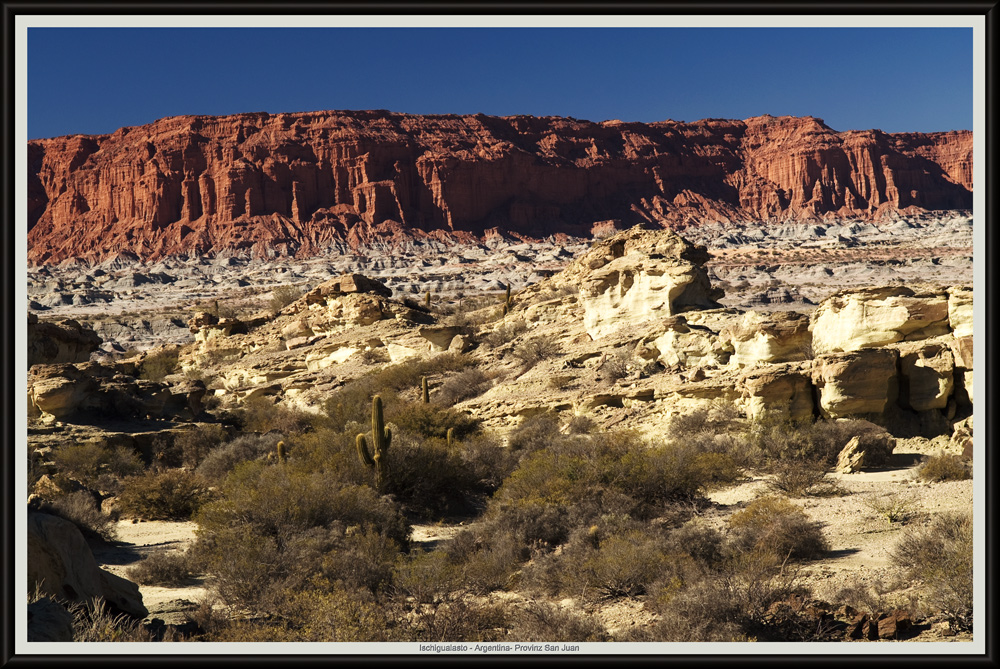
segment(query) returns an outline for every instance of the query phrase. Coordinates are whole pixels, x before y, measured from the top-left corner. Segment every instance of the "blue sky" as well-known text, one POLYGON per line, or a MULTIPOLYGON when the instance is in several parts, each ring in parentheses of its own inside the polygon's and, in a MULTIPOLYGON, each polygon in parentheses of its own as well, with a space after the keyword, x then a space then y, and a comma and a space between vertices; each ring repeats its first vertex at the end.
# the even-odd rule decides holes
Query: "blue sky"
POLYGON ((36 138, 78 133, 99 134, 169 116, 188 114, 220 115, 251 111, 288 112, 339 109, 380 109, 419 114, 559 115, 597 121, 612 119, 647 122, 667 119, 744 118, 765 114, 819 117, 836 130, 877 128, 889 132, 973 129, 972 28, 333 28, 30 28, 28 32, 28 136, 36 138))

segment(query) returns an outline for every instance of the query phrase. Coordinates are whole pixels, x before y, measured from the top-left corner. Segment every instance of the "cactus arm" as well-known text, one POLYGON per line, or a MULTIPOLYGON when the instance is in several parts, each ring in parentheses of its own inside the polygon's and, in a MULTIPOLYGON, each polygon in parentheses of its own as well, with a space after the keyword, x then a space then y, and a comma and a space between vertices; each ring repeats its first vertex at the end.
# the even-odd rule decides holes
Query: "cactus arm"
POLYGON ((374 467, 376 463, 368 449, 365 437, 363 434, 358 434, 356 440, 359 457, 364 465, 371 467, 374 467))

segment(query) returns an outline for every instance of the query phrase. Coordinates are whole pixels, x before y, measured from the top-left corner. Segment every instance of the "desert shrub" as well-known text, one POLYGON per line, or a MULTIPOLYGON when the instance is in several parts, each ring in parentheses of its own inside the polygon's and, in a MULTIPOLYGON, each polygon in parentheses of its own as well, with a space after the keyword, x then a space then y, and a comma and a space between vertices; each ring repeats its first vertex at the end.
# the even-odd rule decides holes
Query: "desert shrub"
POLYGON ((827 466, 819 462, 808 460, 796 460, 780 460, 769 467, 774 475, 768 482, 768 487, 775 493, 798 497, 806 495, 811 491, 824 484, 827 466))
POLYGON ((481 490, 491 493, 497 489, 505 478, 516 468, 519 456, 509 448, 504 448, 496 437, 489 434, 479 433, 456 445, 457 451, 472 480, 476 481, 481 490))
POLYGON ((526 372, 543 360, 553 357, 561 353, 561 346, 550 336, 537 336, 528 339, 515 347, 512 352, 513 357, 520 363, 522 373, 526 372))
POLYGON ((629 629, 615 640, 629 642, 741 642, 749 640, 740 623, 743 614, 736 599, 721 579, 712 578, 698 581, 676 593, 671 592, 667 597, 650 599, 650 604, 660 613, 660 619, 651 626, 629 629))
POLYGON ((408 511, 424 518, 432 518, 449 515, 469 513, 479 506, 479 499, 488 492, 474 476, 474 472, 468 468, 456 449, 449 450, 442 439, 415 439, 402 435, 394 435, 392 445, 386 456, 385 489, 408 511))
POLYGON ((550 446, 561 438, 559 422, 555 416, 550 414, 541 414, 523 418, 519 424, 508 436, 508 447, 513 451, 530 453, 550 446))
POLYGON ((212 449, 219 445, 226 437, 226 432, 222 426, 214 424, 204 424, 197 426, 193 429, 184 431, 175 438, 174 445, 180 452, 182 462, 185 467, 195 470, 212 449))
POLYGON ((628 373, 628 363, 631 356, 627 351, 621 350, 617 350, 611 355, 607 357, 599 369, 602 376, 612 382, 625 377, 628 373))
POLYGON ((828 549, 826 540, 823 535, 820 523, 810 520, 807 514, 799 507, 782 497, 770 496, 757 499, 744 509, 733 514, 728 523, 732 536, 731 550, 738 553, 750 553, 756 551, 772 554, 779 561, 787 559, 798 561, 821 557, 828 549))
POLYGON ((280 439, 279 435, 273 434, 266 435, 246 434, 214 447, 204 458, 198 466, 196 470, 197 475, 212 483, 219 482, 240 463, 250 460, 254 460, 275 452, 276 444, 280 439))
POLYGON ((177 350, 168 348, 148 354, 143 360, 139 368, 139 377, 146 380, 157 382, 162 381, 164 377, 177 371, 178 361, 178 354, 177 350))
POLYGON ((271 312, 276 314, 284 308, 301 297, 304 293, 300 287, 288 285, 284 285, 276 288, 272 291, 272 295, 268 303, 268 308, 271 312))
POLYGON ((185 553, 172 552, 170 553, 158 553, 147 556, 134 566, 126 570, 126 575, 128 579, 142 585, 170 586, 182 585, 194 575, 189 558, 185 553))
POLYGON ((401 430, 419 436, 427 438, 445 438, 449 429, 454 429, 453 436, 457 439, 462 439, 475 432, 479 429, 480 421, 461 411, 420 402, 416 403, 397 404, 388 415, 386 419, 394 424, 401 430))
POLYGON ((921 481, 935 482, 967 480, 971 477, 969 469, 959 456, 952 454, 942 454, 927 458, 918 469, 916 475, 921 481))
POLYGON ((944 612, 955 625, 961 628, 971 628, 973 612, 973 519, 971 514, 946 513, 940 515, 925 527, 912 529, 906 532, 889 554, 893 563, 906 569, 909 576, 922 582, 928 605, 937 610, 944 612))
POLYGON ((587 434, 595 430, 596 424, 590 417, 583 415, 574 415, 568 422, 566 426, 566 430, 568 434, 573 435, 587 434))
POLYGON ((440 642, 449 641, 486 642, 506 640, 508 621, 507 607, 502 604, 482 603, 459 599, 455 599, 415 611, 406 621, 405 632, 407 640, 440 642))
POLYGON ((266 618, 242 619, 223 619, 215 621, 203 640, 217 642, 240 642, 244 643, 286 641, 291 642, 381 642, 406 640, 395 618, 395 611, 378 602, 368 593, 348 589, 341 584, 328 582, 318 578, 308 588, 279 590, 272 598, 272 606, 266 618))
MULTIPOLYGON (((740 463, 766 472, 771 471, 777 463, 786 463, 791 460, 812 463, 828 468, 833 465, 845 445, 855 436, 859 437, 862 447, 873 454, 882 450, 874 447, 892 437, 882 428, 865 420, 813 420, 809 418, 795 420, 777 416, 768 415, 760 419, 749 422, 732 446, 734 455, 740 463)), ((868 463, 874 467, 882 463, 874 460, 868 463)))
POLYGON ((202 507, 196 518, 200 528, 196 551, 214 577, 220 596, 228 605, 266 612, 279 592, 304 588, 312 578, 323 577, 351 589, 364 588, 375 592, 385 587, 396 552, 407 547, 409 527, 397 504, 376 494, 370 487, 345 484, 332 473, 307 467, 309 463, 290 460, 280 467, 257 461, 238 465, 220 486, 216 500, 202 507))
POLYGON ((188 520, 208 498, 209 494, 204 485, 193 473, 180 470, 166 470, 161 472, 149 472, 143 475, 130 477, 125 480, 122 492, 118 499, 118 508, 123 515, 152 520, 188 520))
POLYGON ((367 348, 360 353, 360 358, 365 364, 372 365, 382 364, 390 362, 391 358, 386 348, 382 347, 377 347, 375 348, 367 348))
POLYGON ((258 395, 245 400, 238 412, 238 419, 241 429, 245 432, 265 433, 270 432, 277 432, 287 435, 299 433, 309 428, 315 417, 303 412, 291 409, 282 404, 273 402, 266 397, 258 395))
POLYGON ((505 640, 514 641, 551 642, 609 642, 613 638, 596 618, 542 602, 528 602, 525 606, 517 608, 513 614, 508 635, 505 640))
POLYGON ((140 456, 126 446, 118 446, 111 448, 94 443, 64 444, 51 452, 51 457, 55 465, 57 477, 65 477, 76 481, 91 489, 100 490, 115 493, 120 490, 119 480, 125 477, 138 474, 145 469, 140 456))
POLYGON ((435 399, 439 402, 448 406, 479 396, 489 389, 492 382, 491 377, 478 368, 472 368, 461 372, 445 381, 435 393, 435 399))
POLYGON ((57 515, 74 523, 81 531, 85 535, 97 537, 106 541, 114 541, 117 537, 116 523, 110 516, 103 513, 100 508, 97 501, 90 492, 80 490, 63 496, 53 501, 50 506, 50 510, 57 515))
POLYGON ((896 492, 882 495, 872 494, 865 497, 862 502, 866 508, 889 523, 903 523, 910 519, 916 514, 919 507, 919 496, 914 492, 896 492))
POLYGON ((526 332, 528 331, 528 324, 524 321, 519 319, 517 320, 509 320, 502 323, 489 333, 482 338, 483 342, 489 347, 493 349, 499 348, 505 344, 513 342, 526 332))
POLYGON ((373 396, 380 395, 387 415, 391 414, 399 400, 399 394, 406 391, 412 392, 415 399, 419 391, 421 377, 463 370, 472 364, 471 358, 446 351, 425 360, 410 360, 375 370, 346 384, 331 395, 324 404, 324 411, 331 421, 331 427, 341 430, 347 423, 354 422, 364 424, 370 421, 371 401, 373 396))
POLYGON ((462 596, 465 591, 460 568, 444 549, 427 552, 416 548, 407 555, 400 555, 393 581, 397 594, 411 598, 418 604, 435 604, 462 596))

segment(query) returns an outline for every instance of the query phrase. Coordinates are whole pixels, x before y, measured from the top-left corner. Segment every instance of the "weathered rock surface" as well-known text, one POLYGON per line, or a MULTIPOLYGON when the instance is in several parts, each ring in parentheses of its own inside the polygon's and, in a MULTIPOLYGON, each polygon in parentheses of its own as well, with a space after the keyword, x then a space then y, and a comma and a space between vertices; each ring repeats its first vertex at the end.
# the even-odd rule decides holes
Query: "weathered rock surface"
POLYGON ((949 333, 949 301, 947 292, 929 291, 917 292, 909 287, 895 287, 880 287, 843 291, 822 302, 813 315, 811 328, 813 333, 812 347, 815 355, 883 346, 899 341, 921 339, 949 333))
POLYGON ((33 591, 38 583, 42 592, 71 601, 87 602, 99 597, 104 599, 113 613, 125 613, 138 619, 147 615, 138 586, 132 582, 99 568, 90 549, 77 527, 71 522, 55 516, 38 512, 28 512, 28 542, 27 540, 28 589, 33 591))
POLYGON ((795 312, 780 312, 772 314, 764 314, 754 311, 747 311, 737 325, 725 329, 721 335, 731 341, 734 352, 729 363, 739 367, 753 366, 761 363, 777 363, 807 360, 812 357, 812 337, 809 331, 809 317, 795 312))
POLYGON ((819 392, 819 409, 826 418, 838 418, 856 414, 880 414, 896 399, 898 392, 897 369, 898 352, 890 349, 864 349, 848 353, 838 353, 821 356, 816 360, 813 372, 813 382, 819 392))
POLYGON ((103 340, 92 330, 73 320, 64 320, 57 323, 39 322, 37 315, 29 312, 27 333, 28 345, 28 361, 29 367, 36 364, 46 364, 80 362, 89 360, 90 354, 99 348, 103 340))
POLYGON ((815 118, 761 116, 741 121, 712 119, 688 123, 595 123, 559 117, 418 116, 379 111, 326 111, 289 114, 254 113, 220 117, 181 116, 97 136, 76 135, 28 142, 28 262, 54 264, 66 259, 159 258, 169 254, 208 253, 250 249, 256 257, 313 253, 336 240, 358 245, 376 238, 388 242, 409 238, 468 238, 495 228, 535 238, 559 232, 589 236, 592 230, 646 223, 683 227, 699 221, 818 220, 827 217, 874 219, 890 213, 971 208, 972 132, 886 134, 876 130, 836 132, 815 118))
POLYGON ((27 625, 27 641, 32 642, 67 642, 73 640, 73 615, 65 608, 47 596, 28 604, 27 625))

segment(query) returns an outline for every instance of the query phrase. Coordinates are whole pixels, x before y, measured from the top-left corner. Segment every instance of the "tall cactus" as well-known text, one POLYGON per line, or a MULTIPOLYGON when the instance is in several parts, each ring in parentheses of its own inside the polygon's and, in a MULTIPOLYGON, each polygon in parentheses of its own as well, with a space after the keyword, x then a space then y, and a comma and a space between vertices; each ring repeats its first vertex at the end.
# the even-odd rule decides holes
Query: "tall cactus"
POLYGON ((276 445, 276 449, 277 457, 278 461, 282 463, 286 461, 287 457, 287 453, 284 441, 278 441, 276 445))
POLYGON ((384 486, 384 475, 386 466, 385 457, 390 445, 392 435, 390 429, 384 426, 383 410, 381 397, 377 395, 372 398, 372 448, 370 452, 364 434, 358 434, 356 440, 359 457, 364 465, 375 468, 376 478, 376 489, 381 492, 384 486))
POLYGON ((421 377, 422 401, 426 404, 430 404, 429 393, 429 389, 427 380, 426 376, 421 377))
POLYGON ((506 288, 505 305, 509 308, 511 305, 511 289, 510 284, 507 284, 506 288))
POLYGON ((453 443, 454 427, 449 427, 446 433, 446 442, 449 449, 452 447, 453 443))
POLYGON ((425 294, 425 306, 429 308, 431 305, 431 293, 428 289, 425 294))

